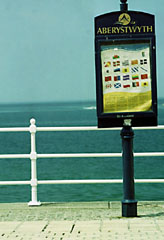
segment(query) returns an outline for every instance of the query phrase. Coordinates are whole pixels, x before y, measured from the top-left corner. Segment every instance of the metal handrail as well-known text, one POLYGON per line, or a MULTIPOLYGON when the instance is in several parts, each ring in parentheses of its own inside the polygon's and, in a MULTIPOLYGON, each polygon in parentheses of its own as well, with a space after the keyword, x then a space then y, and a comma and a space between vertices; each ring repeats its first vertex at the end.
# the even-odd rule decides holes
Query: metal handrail
MULTIPOLYGON (((31 132, 31 154, 0 154, 0 159, 4 158, 7 159, 11 159, 18 158, 23 159, 23 158, 27 159, 31 159, 31 181, 0 181, 0 185, 31 185, 31 201, 27 204, 30 206, 37 206, 41 204, 37 199, 37 185, 40 184, 90 184, 103 183, 101 184, 108 183, 121 183, 124 181, 121 179, 99 179, 77 180, 37 180, 37 159, 40 158, 79 158, 102 157, 122 157, 122 153, 89 153, 55 154, 40 154, 36 152, 36 143, 35 138, 36 132, 59 131, 106 131, 121 130, 121 128, 98 128, 94 126, 84 127, 37 127, 35 124, 35 119, 31 119, 30 122, 31 123, 29 127, 18 127, 4 128, 0 128, 0 132, 31 132)), ((142 153, 134 153, 134 157, 159 156, 164 156, 164 152, 146 152, 142 153)), ((164 183, 164 179, 134 179, 135 183, 164 183)), ((164 129, 164 124, 156 127, 134 127, 133 130, 159 130, 164 129)))
MULTIPOLYGON (((110 128, 99 128, 95 126, 82 126, 78 127, 36 127, 36 131, 39 132, 57 131, 108 131, 121 130, 121 128, 120 127, 110 128)), ((28 132, 30 131, 30 127, 10 127, 6 128, 0 128, 0 132, 28 132)), ((146 127, 133 127, 134 130, 159 130, 164 129, 164 125, 160 125, 153 127, 154 126, 146 127)))
MULTIPOLYGON (((122 157, 122 153, 75 153, 67 154, 69 153, 63 154, 56 154, 50 153, 52 154, 36 154, 36 157, 39 158, 89 158, 94 157, 92 158, 106 157, 110 157, 115 158, 113 157, 119 158, 117 157, 122 157)), ((24 159, 31 158, 31 155, 29 154, 1 154, 0 157, 0 159, 18 159, 16 158, 24 159)), ((141 153, 133 153, 134 157, 146 157, 155 156, 159 157, 160 156, 164 156, 164 152, 143 152, 141 153)))

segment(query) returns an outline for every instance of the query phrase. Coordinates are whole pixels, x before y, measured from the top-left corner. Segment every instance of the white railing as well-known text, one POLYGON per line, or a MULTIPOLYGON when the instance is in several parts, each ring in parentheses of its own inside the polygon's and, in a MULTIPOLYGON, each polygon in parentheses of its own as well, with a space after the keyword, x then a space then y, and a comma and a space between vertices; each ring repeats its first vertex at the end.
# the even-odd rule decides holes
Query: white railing
MULTIPOLYGON (((30 206, 37 206, 41 204, 37 199, 37 185, 40 184, 80 184, 111 183, 121 183, 124 181, 121 179, 100 179, 94 180, 96 179, 82 180, 37 180, 37 159, 40 158, 73 158, 73 157, 77 158, 104 157, 122 157, 122 153, 81 153, 75 154, 77 153, 71 154, 40 154, 36 152, 36 132, 51 131, 100 131, 121 130, 121 128, 115 128, 99 129, 96 127, 37 127, 35 124, 35 119, 30 119, 30 127, 20 127, 4 128, 0 128, 0 132, 30 132, 31 136, 31 154, 0 154, 0 159, 4 158, 9 159, 27 158, 31 159, 31 180, 27 181, 0 181, 0 185, 31 185, 31 201, 27 204, 30 206)), ((148 152, 144 153, 134 153, 134 157, 157 156, 164 156, 164 152, 148 152)), ((164 183, 164 179, 135 179, 135 183, 164 183)), ((133 130, 154 129, 164 129, 164 124, 156 127, 134 127, 133 130)))

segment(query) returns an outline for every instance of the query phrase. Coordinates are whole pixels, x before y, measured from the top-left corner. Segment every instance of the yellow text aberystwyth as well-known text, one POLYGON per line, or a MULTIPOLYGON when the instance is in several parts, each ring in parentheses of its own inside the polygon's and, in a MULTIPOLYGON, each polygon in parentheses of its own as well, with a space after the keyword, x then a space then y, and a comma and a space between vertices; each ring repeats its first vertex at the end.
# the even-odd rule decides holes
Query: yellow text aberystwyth
POLYGON ((153 26, 122 26, 120 27, 99 27, 97 31, 97 34, 103 35, 104 34, 122 34, 139 33, 149 33, 153 32, 153 26))

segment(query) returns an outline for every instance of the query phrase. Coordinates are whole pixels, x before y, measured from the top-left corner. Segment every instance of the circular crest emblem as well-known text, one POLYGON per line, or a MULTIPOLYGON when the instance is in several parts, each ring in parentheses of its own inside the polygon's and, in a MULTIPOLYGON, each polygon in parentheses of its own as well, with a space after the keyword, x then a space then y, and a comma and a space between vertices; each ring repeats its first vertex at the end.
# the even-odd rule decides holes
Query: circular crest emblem
POLYGON ((126 13, 122 13, 119 17, 119 19, 118 19, 120 24, 124 25, 128 25, 131 21, 131 19, 130 15, 126 13))

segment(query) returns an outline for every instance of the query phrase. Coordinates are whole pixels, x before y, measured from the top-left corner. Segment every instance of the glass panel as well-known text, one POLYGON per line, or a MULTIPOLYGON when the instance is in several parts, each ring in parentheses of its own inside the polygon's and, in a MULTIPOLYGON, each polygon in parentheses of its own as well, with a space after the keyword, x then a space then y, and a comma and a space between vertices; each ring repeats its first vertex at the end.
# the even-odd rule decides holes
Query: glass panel
POLYGON ((141 43, 141 42, 132 41, 127 44, 122 42, 112 43, 105 43, 101 45, 101 54, 102 76, 103 98, 103 113, 122 112, 135 112, 152 111, 152 102, 151 79, 151 71, 150 46, 150 42, 146 41, 141 43))

